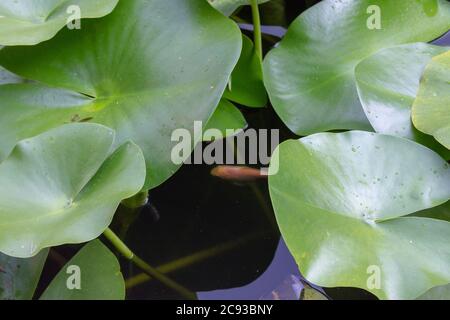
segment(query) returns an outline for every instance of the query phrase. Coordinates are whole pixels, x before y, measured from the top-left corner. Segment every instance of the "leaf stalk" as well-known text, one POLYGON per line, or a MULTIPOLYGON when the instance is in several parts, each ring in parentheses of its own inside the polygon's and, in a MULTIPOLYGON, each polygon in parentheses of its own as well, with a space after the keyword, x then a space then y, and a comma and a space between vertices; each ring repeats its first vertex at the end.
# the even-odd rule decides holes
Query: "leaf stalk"
POLYGON ((177 292, 185 298, 191 300, 196 300, 197 298, 195 293, 189 290, 168 277, 160 272, 155 268, 151 266, 143 260, 136 255, 110 228, 107 228, 103 234, 108 241, 116 248, 118 252, 122 254, 124 258, 125 258, 133 263, 145 272, 146 274, 155 279, 177 292))

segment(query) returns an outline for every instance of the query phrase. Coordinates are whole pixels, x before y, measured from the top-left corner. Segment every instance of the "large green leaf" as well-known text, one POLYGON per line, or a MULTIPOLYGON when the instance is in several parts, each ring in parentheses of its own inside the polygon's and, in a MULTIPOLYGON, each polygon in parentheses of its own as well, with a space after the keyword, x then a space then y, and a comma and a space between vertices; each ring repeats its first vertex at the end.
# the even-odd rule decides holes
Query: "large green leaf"
POLYGON ((415 126, 421 131, 434 136, 437 141, 438 141, 448 149, 450 149, 450 51, 447 52, 433 58, 427 66, 423 76, 418 94, 413 106, 413 121, 415 126))
POLYGON ((120 270, 120 266, 115 255, 104 245, 98 240, 94 240, 85 245, 65 266, 56 276, 40 298, 42 300, 123 300, 125 297, 125 286, 123 277, 120 270), (75 277, 79 276, 79 280, 75 277), (79 284, 79 287, 75 286, 79 284))
POLYGON ((434 8, 428 8, 430 1, 360 0, 324 0, 306 11, 293 22, 281 44, 269 53, 264 62, 264 79, 272 104, 281 118, 293 132, 302 135, 333 129, 369 129, 370 125, 364 113, 358 98, 354 76, 354 68, 363 59, 382 48, 399 44, 432 40, 450 29, 450 3, 444 0, 433 0, 434 8), (370 30, 367 25, 372 26, 373 14, 379 10, 381 14, 381 29, 370 30))
POLYGON ((52 87, 46 95, 44 87, 22 86, 23 94, 11 96, 10 89, 1 91, 0 106, 2 113, 13 112, 17 105, 25 101, 31 108, 31 113, 36 113, 36 107, 49 114, 49 109, 57 107, 65 109, 61 117, 51 116, 45 125, 42 121, 37 129, 31 122, 26 122, 27 130, 46 129, 74 119, 89 120, 116 129, 118 144, 130 139, 139 145, 144 153, 148 169, 145 187, 149 188, 159 185, 174 173, 179 166, 171 162, 171 150, 174 145, 170 138, 174 129, 185 128, 193 132, 194 121, 201 121, 205 124, 217 106, 240 54, 241 44, 240 32, 234 23, 213 9, 206 1, 188 0, 132 0, 120 2, 112 14, 102 19, 85 21, 82 30, 63 30, 52 40, 33 47, 10 47, 0 50, 0 64, 21 76, 42 82, 54 87, 66 89, 70 92, 60 92, 52 87), (59 102, 52 99, 57 93, 59 102))
POLYGON ((61 29, 69 23, 75 12, 79 12, 81 18, 95 18, 104 16, 110 13, 118 3, 118 0, 98 0, 94 1, 90 0, 2 0, 0 3, 0 44, 9 46, 14 45, 33 45, 52 38, 61 29), (77 6, 75 10, 73 6, 77 6))
POLYGON ((271 197, 281 231, 304 276, 311 282, 324 287, 350 286, 366 289, 381 298, 398 299, 413 299, 432 287, 448 283, 450 279, 450 223, 442 220, 404 216, 414 212, 442 204, 450 199, 450 166, 434 152, 419 144, 403 138, 365 132, 355 131, 339 134, 321 133, 296 141, 288 141, 280 145, 273 157, 270 169, 269 183, 271 197), (380 268, 380 287, 367 287, 370 274, 366 272, 380 268))
POLYGON ((8 158, 0 164, 0 251, 11 256, 20 257, 31 257, 43 248, 68 243, 79 243, 88 241, 99 236, 111 222, 113 215, 121 200, 131 197, 141 189, 145 179, 145 167, 142 153, 138 147, 130 142, 125 143, 110 155, 114 137, 113 130, 97 124, 68 124, 49 131, 30 139, 20 141, 8 158))
MULTIPOLYGON (((241 6, 245 5, 249 5, 251 4, 251 0, 208 0, 209 3, 214 7, 225 15, 228 16, 230 15, 237 9, 241 6)), ((264 3, 269 1, 271 0, 257 0, 259 4, 264 3)))
POLYGON ((223 97, 235 102, 250 107, 264 107, 267 103, 268 99, 266 91, 264 86, 261 61, 257 55, 252 42, 248 37, 243 36, 243 45, 240 58, 233 72, 226 90, 223 97))
POLYGON ((24 259, 11 257, 0 253, 0 300, 30 300, 32 299, 43 269, 46 260, 48 255, 48 249, 44 249, 39 254, 32 258, 24 259))
POLYGON ((411 119, 411 109, 419 88, 420 79, 426 66, 434 56, 439 55, 449 49, 422 43, 416 43, 384 49, 364 60, 356 68, 355 75, 359 96, 366 115, 376 132, 404 137, 414 140, 435 150, 448 159, 450 155, 450 151, 442 147, 433 137, 425 135, 414 128, 411 119))

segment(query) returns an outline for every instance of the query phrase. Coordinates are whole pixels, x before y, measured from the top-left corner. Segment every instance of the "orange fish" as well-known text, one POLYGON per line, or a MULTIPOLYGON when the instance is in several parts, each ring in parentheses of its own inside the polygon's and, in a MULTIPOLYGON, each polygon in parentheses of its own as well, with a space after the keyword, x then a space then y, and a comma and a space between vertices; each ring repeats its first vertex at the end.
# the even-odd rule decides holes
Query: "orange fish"
POLYGON ((259 179, 267 179, 267 173, 262 170, 248 167, 244 166, 239 166, 219 165, 211 170, 211 175, 218 177, 225 180, 236 182, 250 182, 255 181, 259 179))

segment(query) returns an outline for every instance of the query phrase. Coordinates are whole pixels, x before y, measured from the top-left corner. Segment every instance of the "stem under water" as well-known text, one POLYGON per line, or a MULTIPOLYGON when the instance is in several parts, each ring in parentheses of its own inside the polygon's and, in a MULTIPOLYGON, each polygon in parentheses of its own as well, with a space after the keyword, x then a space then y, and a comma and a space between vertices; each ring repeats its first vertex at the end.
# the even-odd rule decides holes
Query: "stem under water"
POLYGON ((143 270, 146 274, 162 283, 177 292, 185 298, 191 300, 196 300, 197 298, 195 293, 189 290, 183 286, 174 281, 165 275, 161 273, 155 268, 146 263, 146 262, 134 254, 128 246, 108 227, 103 234, 108 241, 123 255, 123 257, 130 261, 143 270))
POLYGON ((254 39, 255 49, 258 56, 258 58, 259 56, 261 63, 263 58, 262 41, 261 22, 260 17, 259 8, 257 0, 251 0, 251 5, 253 22, 254 30, 254 39))

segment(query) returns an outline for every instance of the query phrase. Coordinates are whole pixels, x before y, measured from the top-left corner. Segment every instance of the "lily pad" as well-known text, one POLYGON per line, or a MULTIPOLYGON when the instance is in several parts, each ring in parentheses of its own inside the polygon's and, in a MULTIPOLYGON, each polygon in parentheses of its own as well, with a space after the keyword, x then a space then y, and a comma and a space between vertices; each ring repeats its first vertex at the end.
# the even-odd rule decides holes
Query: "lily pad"
POLYGON ((264 64, 264 78, 271 102, 280 117, 294 133, 301 135, 336 129, 371 129, 360 103, 355 83, 354 69, 359 62, 382 48, 413 42, 427 42, 436 38, 450 29, 450 3, 444 0, 435 0, 432 11, 424 1, 344 0, 325 0, 307 10, 292 23, 285 37, 278 46, 267 55, 264 64))
POLYGON ((142 153, 138 147, 130 142, 125 143, 111 154, 111 150, 114 140, 114 133, 111 129, 95 124, 68 124, 46 132, 35 137, 19 142, 7 159, 0 163, 0 251, 8 255, 22 258, 34 256, 43 248, 69 243, 82 243, 98 237, 110 223, 121 200, 128 198, 135 194, 142 188, 145 178, 145 167, 142 153))
POLYGON ((40 298, 42 300, 123 300, 125 297, 125 283, 121 272, 119 263, 115 255, 104 245, 98 240, 93 240, 84 246, 65 266, 56 276, 40 298))
POLYGON ((404 216, 445 203, 450 197, 450 167, 439 155, 419 144, 403 138, 364 132, 356 131, 336 134, 326 133, 318 134, 295 141, 286 141, 276 150, 270 169, 269 184, 271 197, 282 234, 302 273, 308 281, 323 287, 358 287, 369 291, 383 299, 414 299, 433 287, 450 282, 450 223, 442 220, 404 216))
POLYGON ((401 136, 413 140, 429 147, 441 154, 446 159, 450 158, 450 151, 443 147, 431 136, 425 135, 414 128, 411 119, 411 108, 418 92, 421 77, 426 66, 434 57, 450 49, 422 43, 416 43, 384 49, 364 60, 355 68, 356 80, 359 96, 366 115, 375 131, 379 133, 401 136))
POLYGON ((231 101, 250 107, 264 107, 268 101, 266 90, 264 86, 261 61, 256 53, 253 43, 248 37, 243 36, 243 45, 240 58, 233 72, 226 90, 223 97, 231 101))
MULTIPOLYGON (((227 16, 231 15, 234 11, 240 7, 240 6, 249 5, 251 4, 251 0, 208 0, 209 3, 214 7, 225 15, 227 16)), ((271 0, 257 0, 259 4, 261 4, 269 1, 271 0)))
MULTIPOLYGON (((212 8, 206 1, 188 0, 156 0, 152 1, 135 0, 131 1, 120 1, 113 13, 104 18, 85 21, 81 30, 64 30, 51 40, 33 47, 8 47, 0 50, 0 65, 25 78, 32 79, 50 85, 49 94, 54 95, 55 88, 65 89, 69 100, 59 102, 66 110, 73 103, 70 117, 64 111, 61 117, 51 116, 45 126, 41 121, 40 129, 44 130, 75 119, 100 123, 116 130, 118 145, 130 139, 140 146, 145 156, 148 171, 145 185, 146 189, 157 186, 171 176, 180 167, 171 161, 171 151, 174 144, 170 138, 175 129, 184 128, 193 133, 194 121, 202 121, 205 125, 218 104, 241 51, 241 37, 237 25, 212 8)), ((57 104, 48 98, 41 85, 36 88, 26 85, 24 96, 9 97, 10 93, 5 89, 0 96, 0 109, 15 112, 16 101, 26 100, 30 105, 36 105, 38 99, 41 109, 49 109, 57 104)), ((36 127, 27 121, 26 126, 36 127)))
MULTIPOLYGON (((227 137, 227 129, 236 131, 240 129, 244 129, 247 125, 246 121, 239 109, 230 102, 224 99, 222 99, 219 104, 212 117, 208 122, 205 131, 209 129, 216 129, 220 131, 223 138, 227 137)), ((206 141, 210 141, 210 139, 203 139, 206 141)))
POLYGON ((418 94, 413 106, 412 117, 414 125, 421 131, 434 136, 436 140, 450 150, 450 51, 447 52, 433 58, 427 66, 423 76, 418 94))
POLYGON ((98 0, 94 1, 90 0, 2 0, 0 3, 0 44, 8 46, 17 45, 33 45, 52 38, 56 35, 58 31, 64 27, 70 22, 72 17, 79 13, 79 18, 95 18, 102 17, 112 12, 119 0, 98 0))
POLYGON ((0 253, 0 300, 30 300, 32 299, 43 269, 46 260, 48 255, 48 249, 44 249, 39 254, 32 258, 24 259, 11 257, 0 253))

